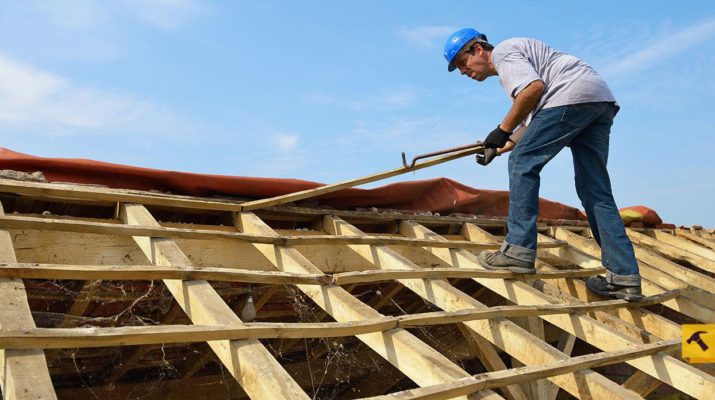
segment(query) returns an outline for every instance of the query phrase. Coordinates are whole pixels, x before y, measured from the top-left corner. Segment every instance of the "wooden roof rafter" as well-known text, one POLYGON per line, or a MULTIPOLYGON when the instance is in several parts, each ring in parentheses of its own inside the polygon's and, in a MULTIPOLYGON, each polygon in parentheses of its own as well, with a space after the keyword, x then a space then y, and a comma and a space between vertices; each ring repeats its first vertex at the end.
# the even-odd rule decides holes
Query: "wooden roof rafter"
MULTIPOLYGON (((209 341, 224 364, 251 398, 274 398, 275 383, 281 382, 283 398, 306 398, 306 391, 256 338, 357 337, 422 388, 394 394, 392 398, 447 398, 456 394, 473 398, 500 398, 500 394, 482 389, 499 387, 508 399, 555 398, 559 387, 578 397, 603 397, 640 398, 664 383, 697 398, 715 390, 712 369, 687 364, 677 359, 678 324, 642 307, 659 302, 675 312, 705 322, 715 322, 715 280, 711 276, 714 259, 709 231, 630 230, 641 267, 648 302, 632 304, 614 300, 600 301, 587 293, 580 278, 604 272, 592 241, 573 232, 583 232, 583 226, 539 227, 552 237, 539 236, 539 254, 581 267, 576 270, 558 270, 540 260, 539 274, 531 276, 485 271, 473 259, 476 252, 499 247, 499 241, 481 228, 503 226, 503 221, 474 218, 414 216, 406 215, 301 209, 282 207, 260 211, 270 215, 304 215, 323 218, 312 227, 327 233, 276 232, 257 214, 245 211, 233 214, 237 231, 205 226, 200 229, 160 225, 143 204, 178 210, 240 211, 239 202, 50 184, 9 183, 0 179, 0 191, 36 198, 68 199, 83 204, 118 204, 115 219, 48 218, 25 215, 0 216, 0 228, 14 231, 69 232, 132 238, 152 264, 117 265, 18 262, 12 258, 0 259, 0 279, 120 280, 124 281, 161 279, 195 325, 169 325, 59 330, 55 328, 17 327, 0 333, 0 341, 7 354, 29 346, 37 356, 42 348, 89 347, 92 335, 107 341, 93 344, 105 346, 209 341), (278 285, 293 285, 338 322, 311 323, 242 323, 206 280, 272 285, 271 296, 278 285), (480 353, 480 362, 493 372, 474 377, 406 330, 421 326, 458 323, 480 353), (274 270, 258 270, 194 265, 177 241, 241 243, 263 256, 274 270), (379 282, 393 282, 388 288, 390 298, 404 287, 445 311, 385 317, 373 308, 391 301, 375 297, 363 302, 340 286, 370 285, 379 282), (360 269, 348 272, 320 269, 307 258, 317 255, 312 249, 349 248, 367 263, 360 269), (454 278, 472 280, 516 305, 487 307, 448 282, 454 278), (622 386, 588 368, 624 361, 638 370, 622 386), (395 222, 388 229, 401 235, 367 234, 337 216, 395 222), (577 338, 604 351, 580 358, 568 356, 577 338), (544 335, 544 321, 565 331, 558 347, 549 346, 544 335), (419 267, 412 259, 428 260, 421 253, 441 260, 436 269, 419 267), (448 240, 425 227, 449 224, 448 240), (509 368, 497 353, 502 350, 515 360, 509 368), (506 318, 528 317, 521 326, 506 318), (521 369, 513 369, 520 361, 527 365, 521 369), (141 204, 124 203, 132 198, 141 204), (454 227, 463 229, 459 238, 454 227), (238 367, 233 357, 241 358, 238 367)), ((132 368, 127 364, 110 377, 113 383, 132 368)), ((138 362, 146 350, 137 350, 131 359, 138 362)), ((87 291, 88 301, 94 292, 87 291)))

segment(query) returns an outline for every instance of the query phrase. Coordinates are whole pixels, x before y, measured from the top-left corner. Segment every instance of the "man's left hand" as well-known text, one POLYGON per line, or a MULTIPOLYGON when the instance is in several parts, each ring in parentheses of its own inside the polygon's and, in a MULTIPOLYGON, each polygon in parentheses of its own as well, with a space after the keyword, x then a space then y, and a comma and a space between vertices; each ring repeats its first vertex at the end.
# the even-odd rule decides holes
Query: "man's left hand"
POLYGON ((476 162, 481 165, 484 166, 488 165, 498 154, 496 149, 488 148, 484 149, 484 154, 476 154, 476 162))

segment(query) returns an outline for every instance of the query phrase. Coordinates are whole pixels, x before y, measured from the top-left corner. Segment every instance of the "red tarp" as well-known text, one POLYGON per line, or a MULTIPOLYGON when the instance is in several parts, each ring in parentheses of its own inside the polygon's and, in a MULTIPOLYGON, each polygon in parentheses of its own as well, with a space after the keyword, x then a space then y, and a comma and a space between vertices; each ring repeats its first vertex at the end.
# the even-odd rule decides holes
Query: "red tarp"
MULTIPOLYGON (((263 198, 276 196, 322 186, 318 183, 293 179, 261 178, 199 174, 143 168, 82 159, 43 158, 15 152, 0 147, 0 168, 26 172, 42 171, 49 182, 69 182, 105 185, 112 188, 151 190, 198 196, 226 195, 247 198, 263 198)), ((419 211, 429 211, 443 215, 459 213, 499 217, 505 217, 508 212, 508 191, 499 191, 475 189, 446 178, 396 183, 372 189, 349 188, 317 197, 320 204, 342 209, 357 207, 372 207, 419 211)), ((584 214, 578 209, 556 202, 540 199, 540 218, 555 219, 585 220, 584 214)))

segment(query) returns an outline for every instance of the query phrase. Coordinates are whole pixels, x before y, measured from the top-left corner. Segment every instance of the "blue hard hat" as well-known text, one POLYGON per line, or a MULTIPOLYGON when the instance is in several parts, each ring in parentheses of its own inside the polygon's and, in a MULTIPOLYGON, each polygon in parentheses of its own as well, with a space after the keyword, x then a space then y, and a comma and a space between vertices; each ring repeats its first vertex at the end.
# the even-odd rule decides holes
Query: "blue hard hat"
POLYGON ((455 58, 466 45, 475 39, 479 39, 484 41, 488 40, 485 35, 472 28, 465 28, 455 32, 449 36, 444 47, 444 56, 448 63, 448 71, 452 72, 456 67, 454 63, 455 58))

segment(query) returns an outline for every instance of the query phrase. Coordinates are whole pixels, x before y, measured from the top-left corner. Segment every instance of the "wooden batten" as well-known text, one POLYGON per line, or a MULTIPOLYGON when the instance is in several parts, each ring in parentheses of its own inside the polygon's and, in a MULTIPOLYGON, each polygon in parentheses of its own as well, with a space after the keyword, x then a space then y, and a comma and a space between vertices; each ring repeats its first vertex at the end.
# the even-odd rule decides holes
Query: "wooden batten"
MULTIPOLYGON (((249 395, 262 398, 308 399, 307 395, 302 389, 288 374, 270 353, 258 340, 249 339, 237 341, 212 341, 209 345, 236 380, 249 395)), ((194 324, 240 324, 241 320, 226 304, 207 281, 188 281, 169 279, 163 281, 175 299, 194 324)), ((138 236, 133 239, 151 261, 160 266, 191 267, 191 262, 176 244, 171 240, 138 236)), ((160 226, 144 206, 132 204, 121 204, 120 218, 128 225, 160 226)))
MULTIPOLYGON (((510 321, 505 318, 495 318, 488 321, 479 321, 465 322, 464 324, 471 334, 500 348, 527 365, 567 359, 568 357, 510 321)), ((428 301, 447 311, 469 308, 486 308, 486 306, 452 287, 448 282, 441 280, 400 280, 400 283, 428 301)), ((599 393, 607 397, 616 393, 625 398, 632 397, 630 392, 593 371, 579 371, 572 374, 548 378, 553 382, 575 396, 582 397, 583 385, 587 385, 589 392, 595 395, 599 393)), ((380 246, 364 246, 354 245, 350 248, 375 266, 387 270, 392 269, 409 270, 418 268, 388 248, 380 246)), ((324 225, 331 234, 357 235, 361 233, 357 228, 338 218, 326 217, 324 225)), ((454 259, 450 250, 441 251, 434 249, 447 262, 452 264, 454 259)), ((435 240, 445 240, 432 231, 429 236, 435 240)), ((413 226, 418 225, 403 221, 402 226, 406 224, 413 226)), ((403 228, 402 233, 410 235, 403 228)), ((486 348, 482 351, 495 351, 486 348)), ((473 264, 470 268, 476 268, 473 264)))
MULTIPOLYGON (((638 302, 598 298, 586 289, 584 278, 604 273, 599 247, 582 224, 568 222, 555 226, 539 223, 536 275, 484 270, 475 258, 478 253, 500 248, 505 228, 505 219, 308 208, 282 204, 404 172, 403 168, 275 198, 246 201, 205 198, 66 184, 23 182, 0 179, 5 207, 0 206, 0 375, 3 397, 11 399, 43 399, 128 398, 140 391, 142 398, 304 399, 322 396, 321 386, 330 384, 333 395, 379 399, 557 399, 565 392, 577 398, 639 399, 673 390, 695 398, 708 398, 715 390, 715 366, 689 364, 679 358, 681 323, 715 323, 715 235, 706 229, 627 229, 639 263, 645 300, 638 302), (631 365, 630 376, 620 385, 595 367, 624 363, 631 365), (251 295, 257 314, 254 322, 242 321, 238 313, 251 295), (472 376, 465 369, 479 363, 489 372, 472 376), (165 369, 173 371, 154 381, 141 378, 165 369), (350 371, 342 371, 337 359, 345 355, 350 371), (292 307, 309 307, 309 319, 292 307), (585 345, 601 352, 581 356, 585 345), (46 207, 58 215, 36 214, 46 207)), ((428 161, 422 167, 446 161, 450 156, 428 161)))
MULTIPOLYGON (((4 398, 25 400, 36 399, 57 399, 53 386, 44 353, 42 349, 33 348, 21 350, 0 349, 0 381, 4 398)), ((9 278, 0 278, 0 326, 1 330, 22 329, 31 329, 35 327, 22 280, 9 278)), ((0 230, 0 262, 9 262, 13 263, 17 261, 11 237, 7 231, 0 230)), ((5 215, 3 206, 0 202, 0 217, 5 215)))
MULTIPOLYGON (((703 397, 709 391, 715 390, 715 377, 701 371, 669 355, 661 353, 653 356, 648 360, 632 360, 627 362, 642 371, 694 397, 703 397), (663 367, 656 368, 655 364, 663 367)), ((625 347, 634 344, 633 340, 586 315, 576 315, 574 316, 542 316, 541 318, 554 325, 605 351, 615 350, 619 346, 625 347)), ((547 304, 559 301, 523 282, 506 280, 502 281, 495 281, 479 280, 480 283, 510 300, 518 304, 547 304)), ((459 264, 468 267, 473 267, 478 263, 471 253, 457 250, 459 264)), ((428 230, 421 228, 422 234, 427 234, 435 239, 439 236, 428 230)), ((473 225, 472 230, 477 232, 482 230, 473 225)), ((483 240, 483 237, 474 237, 475 240, 483 240)))
MULTIPOLYGON (((396 328, 388 331, 361 335, 357 337, 374 351, 398 368, 420 386, 425 386, 440 383, 446 383, 468 376, 463 370, 433 349, 402 328, 396 328)), ((363 303, 339 286, 316 287, 298 284, 299 289, 325 311, 338 321, 354 321, 382 317, 377 311, 363 303)), ((259 244, 254 244, 280 271, 303 273, 313 273, 319 270, 293 248, 259 244)), ((266 235, 278 235, 272 229, 252 213, 246 212, 236 214, 236 226, 240 231, 266 235)), ((479 398, 502 398, 493 392, 486 391, 478 395, 479 398)))

